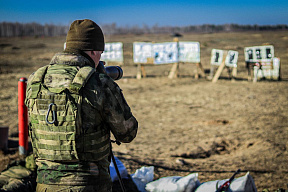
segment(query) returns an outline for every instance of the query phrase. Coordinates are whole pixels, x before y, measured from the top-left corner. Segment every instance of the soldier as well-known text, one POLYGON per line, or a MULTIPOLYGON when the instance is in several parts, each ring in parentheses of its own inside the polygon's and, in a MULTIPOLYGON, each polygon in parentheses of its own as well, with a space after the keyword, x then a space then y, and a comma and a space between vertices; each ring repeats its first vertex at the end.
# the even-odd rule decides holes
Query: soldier
POLYGON ((138 123, 125 100, 119 86, 107 75, 98 71, 97 67, 101 56, 104 50, 104 37, 101 28, 91 20, 86 19, 84 20, 76 20, 71 25, 66 38, 66 49, 61 53, 57 53, 52 59, 49 65, 42 67, 32 74, 28 79, 26 105, 28 106, 29 120, 29 131, 37 166, 37 186, 36 191, 112 191, 112 184, 109 172, 109 167, 111 156, 110 152, 111 148, 110 137, 111 132, 118 141, 128 143, 134 139, 137 133, 138 123))

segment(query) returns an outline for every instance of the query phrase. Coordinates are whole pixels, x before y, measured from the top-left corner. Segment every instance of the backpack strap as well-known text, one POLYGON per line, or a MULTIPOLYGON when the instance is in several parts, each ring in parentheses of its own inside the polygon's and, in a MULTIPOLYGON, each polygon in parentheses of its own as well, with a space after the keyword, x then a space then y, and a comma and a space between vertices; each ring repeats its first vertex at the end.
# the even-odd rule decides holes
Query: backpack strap
MULTIPOLYGON (((85 67, 80 68, 69 87, 68 90, 72 93, 78 94, 81 88, 85 86, 91 76, 96 70, 93 68, 89 66, 85 66, 85 67)), ((28 92, 31 93, 27 95, 28 99, 33 99, 37 98, 37 96, 41 88, 41 83, 43 83, 44 78, 47 71, 50 65, 46 65, 38 69, 31 78, 27 86, 27 89, 32 89, 28 92)), ((59 93, 63 91, 63 88, 50 88, 49 90, 56 93, 59 93)))
POLYGON ((31 79, 28 83, 27 87, 27 91, 28 89, 32 89, 28 92, 32 94, 30 94, 28 95, 29 99, 33 98, 37 98, 38 92, 39 94, 41 84, 43 81, 45 75, 49 66, 50 65, 45 65, 47 66, 44 66, 40 68, 35 72, 31 78, 31 79))
POLYGON ((71 85, 69 87, 69 91, 72 93, 79 93, 80 89, 85 86, 89 79, 96 70, 93 68, 89 66, 87 66, 80 68, 80 69, 75 76, 73 80, 71 85))
POLYGON ((31 80, 31 84, 40 83, 42 82, 49 66, 50 65, 45 65, 47 66, 44 66, 38 69, 34 74, 33 78, 31 80))

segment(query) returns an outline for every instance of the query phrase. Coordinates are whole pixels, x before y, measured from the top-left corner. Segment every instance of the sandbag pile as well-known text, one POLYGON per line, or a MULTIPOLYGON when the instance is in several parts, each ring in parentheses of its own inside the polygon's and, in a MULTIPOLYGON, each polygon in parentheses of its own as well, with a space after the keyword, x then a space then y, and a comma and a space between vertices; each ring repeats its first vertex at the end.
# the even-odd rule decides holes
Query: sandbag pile
MULTIPOLYGON (((227 182, 229 179, 210 181, 201 183, 198 179, 198 173, 192 173, 184 177, 178 176, 164 177, 157 180, 153 181, 153 174, 154 167, 152 166, 150 167, 141 167, 140 169, 136 170, 135 174, 132 174, 132 178, 137 187, 140 192, 216 192, 220 186, 227 182)), ((257 190, 253 178, 248 171, 244 176, 234 179, 225 191, 226 192, 257 192, 257 190)))
MULTIPOLYGON (((211 181, 201 183, 198 179, 198 173, 192 173, 182 177, 180 176, 176 176, 164 177, 157 180, 153 181, 154 177, 154 166, 146 167, 142 167, 136 170, 134 174, 129 175, 123 163, 116 157, 115 158, 116 162, 121 178, 125 181, 124 184, 133 185, 133 186, 129 188, 133 191, 148 192, 218 192, 223 190, 218 190, 221 186, 231 180, 228 179, 211 181)), ((18 163, 5 171, 1 172, 0 177, 0 191, 14 191, 12 192, 21 191, 34 191, 36 187, 36 165, 32 156, 27 157, 25 163, 24 161, 22 166, 18 163)), ((224 192, 257 192, 257 190, 253 178, 248 171, 244 176, 237 178, 233 179, 230 184, 224 192)), ((113 186, 118 179, 114 165, 111 162, 110 167, 110 172, 111 178, 113 182, 113 186)), ((115 188, 119 188, 117 185, 115 188)), ((113 187, 113 191, 115 191, 113 187)))

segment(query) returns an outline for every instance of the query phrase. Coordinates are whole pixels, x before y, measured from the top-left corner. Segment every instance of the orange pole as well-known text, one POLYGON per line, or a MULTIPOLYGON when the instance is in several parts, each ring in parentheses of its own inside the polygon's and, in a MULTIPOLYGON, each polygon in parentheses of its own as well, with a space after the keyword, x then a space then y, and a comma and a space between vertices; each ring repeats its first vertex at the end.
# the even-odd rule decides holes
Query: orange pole
POLYGON ((26 155, 26 154, 28 150, 28 110, 24 103, 26 96, 27 79, 24 77, 23 77, 19 79, 18 84, 18 120, 19 138, 19 154, 22 155, 26 155))

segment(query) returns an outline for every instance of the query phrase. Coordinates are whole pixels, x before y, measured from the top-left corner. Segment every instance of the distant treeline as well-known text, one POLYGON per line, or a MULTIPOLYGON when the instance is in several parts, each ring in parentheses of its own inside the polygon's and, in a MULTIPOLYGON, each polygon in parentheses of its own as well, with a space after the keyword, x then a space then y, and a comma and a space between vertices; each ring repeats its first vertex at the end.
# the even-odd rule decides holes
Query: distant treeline
POLYGON ((0 23, 0 37, 4 37, 27 36, 59 36, 66 35, 69 28, 68 26, 55 25, 51 24, 47 24, 43 25, 36 23, 24 23, 26 24, 16 22, 16 23, 15 23, 4 22, 0 23))
MULTIPOLYGON (((136 25, 134 26, 118 26, 115 23, 102 25, 101 26, 105 34, 139 34, 168 33, 172 34, 191 33, 205 33, 228 32, 251 31, 271 31, 288 30, 288 25, 243 25, 235 24, 213 25, 211 24, 195 25, 179 27, 167 26, 161 26, 155 25, 150 27, 146 25, 140 27, 136 25)), ((48 24, 42 25, 34 22, 32 23, 20 23, 2 22, 0 25, 0 37, 30 36, 65 36, 69 30, 69 26, 58 25, 48 24)))
POLYGON ((124 34, 131 33, 133 34, 162 33, 178 34, 185 33, 207 33, 228 32, 251 31, 271 31, 288 30, 288 25, 241 25, 235 24, 213 25, 211 24, 195 25, 179 27, 165 26, 161 26, 155 25, 151 27, 144 25, 141 27, 136 26, 130 27, 117 27, 116 24, 108 24, 110 25, 105 25, 101 26, 105 33, 108 34, 124 34))

